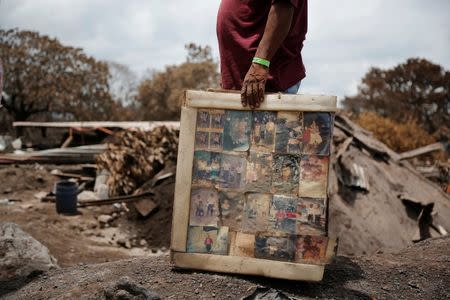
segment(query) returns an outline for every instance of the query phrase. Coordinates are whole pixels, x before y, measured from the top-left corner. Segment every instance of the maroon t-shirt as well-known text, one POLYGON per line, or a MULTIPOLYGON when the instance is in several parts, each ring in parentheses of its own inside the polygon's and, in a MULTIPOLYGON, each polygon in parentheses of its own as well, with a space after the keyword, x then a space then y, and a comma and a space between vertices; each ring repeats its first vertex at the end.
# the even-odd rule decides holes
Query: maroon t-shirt
POLYGON ((275 1, 289 1, 295 8, 292 24, 288 35, 283 43, 271 60, 269 76, 265 89, 270 92, 283 91, 294 85, 305 77, 305 68, 303 64, 301 53, 307 30, 307 0, 222 0, 217 17, 217 28, 221 65, 221 86, 225 89, 241 89, 244 78, 250 66, 264 32, 270 8, 275 1))

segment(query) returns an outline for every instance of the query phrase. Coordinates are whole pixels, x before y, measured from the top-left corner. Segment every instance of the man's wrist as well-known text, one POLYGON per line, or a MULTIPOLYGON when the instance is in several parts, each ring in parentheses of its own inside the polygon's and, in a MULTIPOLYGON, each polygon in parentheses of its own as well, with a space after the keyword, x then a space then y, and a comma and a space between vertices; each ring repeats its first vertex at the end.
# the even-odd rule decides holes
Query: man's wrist
POLYGON ((252 62, 252 67, 256 70, 262 72, 260 71, 265 71, 263 72, 267 73, 269 72, 269 68, 265 66, 255 63, 252 62))
POLYGON ((269 68, 270 64, 270 61, 263 58, 257 57, 256 56, 252 59, 252 63, 253 63, 264 66, 265 67, 269 68))

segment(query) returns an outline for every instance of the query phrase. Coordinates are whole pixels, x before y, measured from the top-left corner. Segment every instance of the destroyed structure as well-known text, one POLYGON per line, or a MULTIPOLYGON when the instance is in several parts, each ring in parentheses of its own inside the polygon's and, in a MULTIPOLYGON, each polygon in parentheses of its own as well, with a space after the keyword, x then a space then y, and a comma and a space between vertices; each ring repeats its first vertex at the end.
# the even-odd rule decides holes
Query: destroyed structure
MULTIPOLYGON (((330 236, 339 238, 339 255, 350 255, 372 254, 380 250, 397 250, 424 238, 446 234, 450 229, 450 203, 448 195, 439 187, 426 179, 409 163, 403 157, 372 137, 370 133, 359 127, 339 112, 336 116, 332 152, 332 163, 329 192, 331 197, 329 211, 329 226, 330 236)), ((56 170, 52 173, 60 178, 71 178, 77 181, 81 187, 88 186, 93 190, 97 172, 97 185, 96 196, 79 197, 79 206, 83 207, 119 203, 134 207, 141 217, 150 220, 154 217, 158 222, 152 224, 152 235, 163 234, 169 236, 173 189, 178 137, 177 125, 172 123, 167 126, 151 126, 142 130, 128 128, 119 130, 115 137, 105 144, 47 150, 14 154, 0 154, 0 161, 3 165, 26 163, 89 163, 96 162, 96 168, 85 174, 73 174, 56 170), (107 191, 99 193, 98 187, 107 183, 107 191), (158 185, 165 180, 164 192, 158 191, 158 185), (165 223, 159 228, 153 228, 159 222, 165 223), (164 213, 164 217, 158 215, 164 213)), ((54 196, 50 193, 42 197, 42 201, 54 201, 54 196)), ((169 246, 169 237, 163 243, 165 247, 169 246)), ((84 172, 90 168, 83 168, 84 172)))

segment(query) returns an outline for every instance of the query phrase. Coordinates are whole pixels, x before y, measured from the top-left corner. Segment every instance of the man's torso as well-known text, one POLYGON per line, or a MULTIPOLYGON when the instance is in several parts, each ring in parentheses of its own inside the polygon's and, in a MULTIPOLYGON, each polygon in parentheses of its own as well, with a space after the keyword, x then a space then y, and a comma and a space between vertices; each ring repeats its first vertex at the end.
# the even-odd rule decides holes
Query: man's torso
MULTIPOLYGON (((221 60, 222 87, 226 89, 240 89, 242 82, 254 56, 260 41, 263 35, 269 12, 273 1, 265 0, 222 0, 217 19, 217 33, 219 44, 221 60)), ((305 70, 301 56, 301 52, 307 29, 307 0, 290 0, 295 7, 294 14, 290 31, 285 40, 271 61, 270 73, 265 90, 274 92, 283 91, 295 84, 305 77, 305 70)))

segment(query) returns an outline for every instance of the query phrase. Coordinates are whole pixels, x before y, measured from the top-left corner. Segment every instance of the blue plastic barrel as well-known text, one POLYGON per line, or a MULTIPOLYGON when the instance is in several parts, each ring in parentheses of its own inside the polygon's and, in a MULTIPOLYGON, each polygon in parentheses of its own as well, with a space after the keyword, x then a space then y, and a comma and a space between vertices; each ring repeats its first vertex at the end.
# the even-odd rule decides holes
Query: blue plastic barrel
POLYGON ((57 213, 62 214, 69 214, 69 215, 77 213, 77 201, 78 187, 77 183, 69 181, 60 181, 56 183, 55 193, 56 195, 56 209, 57 213))

